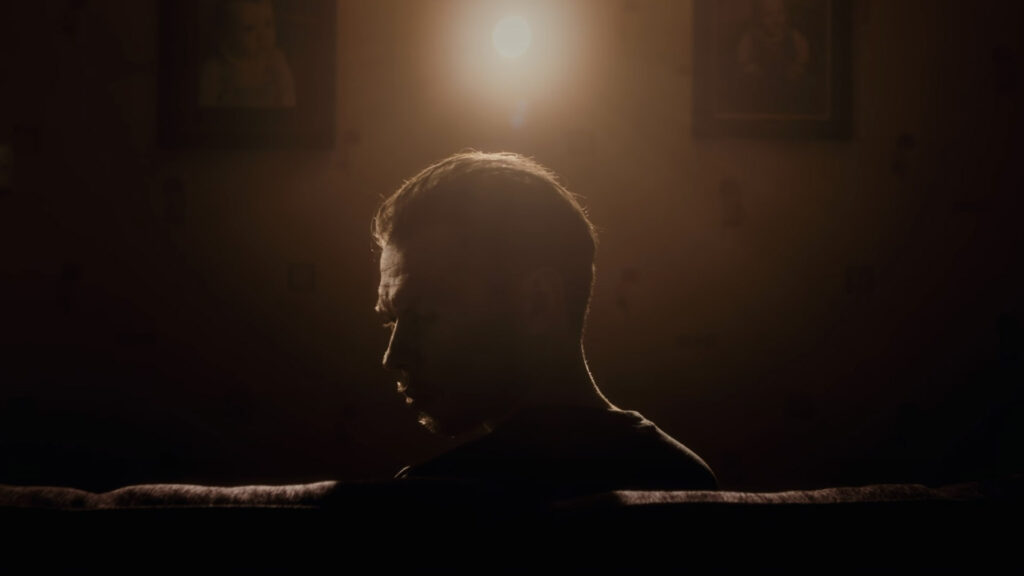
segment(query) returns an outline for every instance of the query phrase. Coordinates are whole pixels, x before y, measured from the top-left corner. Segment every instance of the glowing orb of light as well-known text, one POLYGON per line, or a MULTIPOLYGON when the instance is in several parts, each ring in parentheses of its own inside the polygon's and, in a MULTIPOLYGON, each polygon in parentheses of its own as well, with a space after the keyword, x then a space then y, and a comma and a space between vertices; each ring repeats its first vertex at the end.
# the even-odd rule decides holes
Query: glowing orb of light
POLYGON ((520 56, 526 52, 530 45, 532 38, 532 33, 529 25, 525 19, 519 16, 509 16, 500 20, 495 27, 492 35, 494 47, 503 57, 514 58, 520 56))

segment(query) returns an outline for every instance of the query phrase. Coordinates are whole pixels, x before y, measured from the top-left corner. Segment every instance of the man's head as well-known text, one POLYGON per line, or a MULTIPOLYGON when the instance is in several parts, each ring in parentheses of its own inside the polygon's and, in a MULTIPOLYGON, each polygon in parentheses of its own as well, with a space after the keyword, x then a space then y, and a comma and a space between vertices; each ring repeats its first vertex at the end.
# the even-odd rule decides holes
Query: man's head
POLYGON ((384 358, 385 367, 402 372, 398 388, 421 412, 421 421, 436 430, 451 434, 465 432, 501 416, 526 395, 543 367, 565 360, 574 348, 578 352, 592 286, 596 233, 576 198, 559 184, 551 172, 535 162, 516 154, 459 153, 423 170, 382 203, 373 221, 373 234, 382 251, 378 309, 387 319, 393 334, 384 358))

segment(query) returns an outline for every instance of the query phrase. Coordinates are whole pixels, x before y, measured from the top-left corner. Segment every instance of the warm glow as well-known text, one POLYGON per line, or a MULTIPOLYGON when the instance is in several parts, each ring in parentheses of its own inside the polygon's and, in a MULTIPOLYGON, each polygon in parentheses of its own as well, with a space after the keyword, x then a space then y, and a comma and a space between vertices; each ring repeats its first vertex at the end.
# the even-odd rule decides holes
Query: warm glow
MULTIPOLYGON (((537 134, 539 130, 557 130, 551 122, 569 119, 564 107, 579 112, 573 98, 586 92, 584 81, 593 69, 591 63, 602 56, 603 44, 594 43, 592 35, 605 27, 601 22, 603 11, 584 7, 605 6, 604 11, 612 11, 606 4, 582 0, 569 2, 545 0, 454 0, 436 4, 446 8, 428 11, 432 19, 422 24, 433 35, 423 41, 432 50, 423 65, 437 84, 432 96, 458 119, 458 126, 482 134, 537 134)), ((475 143, 494 139, 489 137, 467 137, 475 143)))
POLYGON ((494 45, 499 54, 507 58, 515 58, 524 54, 529 47, 532 39, 532 33, 528 23, 522 16, 509 16, 500 20, 495 27, 492 36, 494 45))

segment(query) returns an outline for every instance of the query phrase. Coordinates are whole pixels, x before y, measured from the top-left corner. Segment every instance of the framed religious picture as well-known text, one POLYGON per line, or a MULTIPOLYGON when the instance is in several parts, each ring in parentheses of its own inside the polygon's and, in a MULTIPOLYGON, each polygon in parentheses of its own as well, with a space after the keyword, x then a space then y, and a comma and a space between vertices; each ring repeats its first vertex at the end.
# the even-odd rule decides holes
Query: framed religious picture
POLYGON ((159 114, 159 137, 163 147, 246 148, 328 148, 334 145, 336 36, 336 0, 162 0, 160 5, 159 114))
POLYGON ((851 87, 850 78, 850 0, 694 0, 694 134, 699 137, 797 138, 847 138, 850 132, 851 87))

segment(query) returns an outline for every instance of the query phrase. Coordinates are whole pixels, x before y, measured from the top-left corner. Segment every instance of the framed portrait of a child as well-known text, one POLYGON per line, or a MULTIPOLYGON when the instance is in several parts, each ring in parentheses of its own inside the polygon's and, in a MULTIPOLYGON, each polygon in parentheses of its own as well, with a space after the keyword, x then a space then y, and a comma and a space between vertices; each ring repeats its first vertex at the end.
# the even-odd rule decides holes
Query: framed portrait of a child
POLYGON ((849 135, 851 98, 850 75, 850 0, 694 0, 694 134, 699 137, 799 138, 845 138, 849 135))
POLYGON ((168 148, 194 147, 211 148, 328 148, 334 145, 336 94, 335 74, 337 17, 335 0, 160 0, 159 131, 161 145, 168 148))

